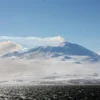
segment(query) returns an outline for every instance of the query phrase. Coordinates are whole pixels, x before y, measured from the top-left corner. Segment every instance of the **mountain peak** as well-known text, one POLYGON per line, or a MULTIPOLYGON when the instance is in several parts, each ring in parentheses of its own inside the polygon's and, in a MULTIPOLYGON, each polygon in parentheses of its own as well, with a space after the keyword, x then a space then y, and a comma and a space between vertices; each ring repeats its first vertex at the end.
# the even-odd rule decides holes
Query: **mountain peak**
POLYGON ((63 42, 61 43, 57 46, 63 47, 69 44, 72 44, 69 42, 63 42))

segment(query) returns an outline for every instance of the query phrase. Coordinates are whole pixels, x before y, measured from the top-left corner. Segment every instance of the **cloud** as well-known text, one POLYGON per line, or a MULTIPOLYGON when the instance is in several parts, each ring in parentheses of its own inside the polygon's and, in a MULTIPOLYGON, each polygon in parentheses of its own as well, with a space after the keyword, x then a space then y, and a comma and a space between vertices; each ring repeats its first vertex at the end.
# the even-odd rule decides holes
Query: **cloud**
POLYGON ((35 46, 51 46, 58 45, 60 43, 65 42, 65 39, 62 37, 61 36, 51 37, 42 38, 38 37, 14 37, 4 36, 0 36, 0 41, 10 41, 8 40, 13 41, 19 44, 20 44, 24 47, 29 48, 33 48, 35 46))
POLYGON ((96 52, 96 53, 100 55, 100 52, 96 52))
POLYGON ((21 45, 15 43, 10 41, 5 41, 7 42, 0 42, 0 55, 6 54, 6 53, 20 50, 21 49, 22 49, 21 45))

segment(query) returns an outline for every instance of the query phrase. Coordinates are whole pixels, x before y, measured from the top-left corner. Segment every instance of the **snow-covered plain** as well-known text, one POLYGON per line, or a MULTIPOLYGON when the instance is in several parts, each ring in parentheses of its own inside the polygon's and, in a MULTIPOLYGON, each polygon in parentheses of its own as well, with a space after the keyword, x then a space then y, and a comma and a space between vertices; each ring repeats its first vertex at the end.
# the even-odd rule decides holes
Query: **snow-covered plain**
POLYGON ((79 64, 73 63, 73 60, 67 61, 62 61, 58 59, 48 59, 46 60, 42 59, 38 59, 30 60, 20 59, 4 58, 5 59, 0 59, 0 84, 10 84, 25 85, 26 84, 31 85, 38 84, 38 82, 49 82, 47 81, 54 82, 58 81, 61 82, 66 81, 66 85, 68 80, 77 79, 99 79, 100 67, 100 63, 95 63, 89 64, 91 63, 85 63, 79 64), (94 76, 94 73, 98 73, 98 76, 94 76))

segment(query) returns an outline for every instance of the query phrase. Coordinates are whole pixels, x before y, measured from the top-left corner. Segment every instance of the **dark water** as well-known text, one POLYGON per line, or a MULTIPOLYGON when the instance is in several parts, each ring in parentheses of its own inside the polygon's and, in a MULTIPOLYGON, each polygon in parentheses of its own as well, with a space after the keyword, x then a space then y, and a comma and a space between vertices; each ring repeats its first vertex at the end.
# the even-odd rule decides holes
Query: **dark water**
POLYGON ((4 87, 0 87, 0 100, 100 100, 100 86, 6 86, 4 87))

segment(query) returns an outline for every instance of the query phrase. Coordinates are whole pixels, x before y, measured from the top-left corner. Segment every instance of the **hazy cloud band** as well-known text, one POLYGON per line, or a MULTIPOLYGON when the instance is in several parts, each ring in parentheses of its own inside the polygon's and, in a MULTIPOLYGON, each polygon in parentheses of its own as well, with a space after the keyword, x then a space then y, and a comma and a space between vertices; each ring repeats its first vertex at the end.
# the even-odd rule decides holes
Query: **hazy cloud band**
POLYGON ((51 46, 58 45, 60 43, 65 42, 65 39, 64 38, 60 36, 52 37, 47 37, 43 38, 39 37, 14 37, 4 36, 0 36, 0 41, 12 41, 17 43, 27 48, 31 48, 35 46, 48 46, 46 45, 51 46))

